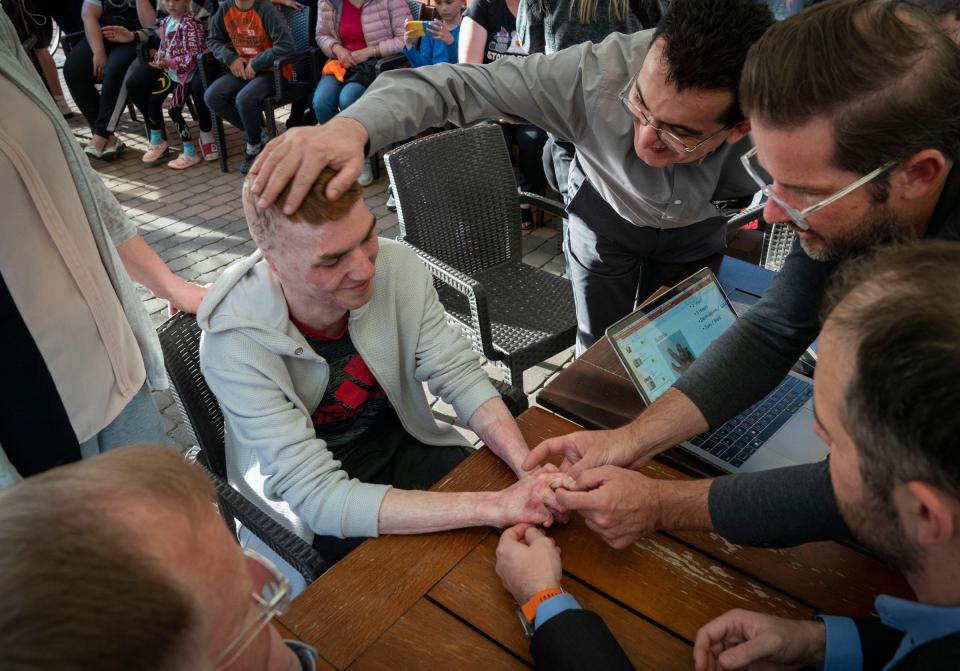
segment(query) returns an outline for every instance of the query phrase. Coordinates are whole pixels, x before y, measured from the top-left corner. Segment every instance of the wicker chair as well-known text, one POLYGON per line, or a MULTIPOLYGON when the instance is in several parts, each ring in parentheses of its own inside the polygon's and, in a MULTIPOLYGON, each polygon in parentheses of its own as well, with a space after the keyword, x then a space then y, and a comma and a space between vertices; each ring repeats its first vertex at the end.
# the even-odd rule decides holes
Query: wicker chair
POLYGON ((505 371, 507 383, 522 391, 522 371, 573 345, 577 327, 570 281, 522 263, 520 203, 527 203, 559 216, 566 216, 561 204, 535 195, 519 192, 502 134, 497 125, 486 124, 440 133, 412 141, 388 153, 384 159, 395 193, 401 234, 400 241, 414 249, 434 276, 434 283, 451 323, 460 326, 473 342, 474 348, 505 371))
POLYGON ((218 402, 208 387, 200 370, 199 355, 199 344, 201 332, 193 315, 179 313, 157 329, 168 373, 172 382, 174 399, 199 450, 198 460, 208 471, 216 487, 220 512, 236 537, 235 519, 239 521, 299 572, 308 584, 325 572, 326 563, 313 547, 275 521, 231 486, 227 481, 224 448, 224 422, 218 402))

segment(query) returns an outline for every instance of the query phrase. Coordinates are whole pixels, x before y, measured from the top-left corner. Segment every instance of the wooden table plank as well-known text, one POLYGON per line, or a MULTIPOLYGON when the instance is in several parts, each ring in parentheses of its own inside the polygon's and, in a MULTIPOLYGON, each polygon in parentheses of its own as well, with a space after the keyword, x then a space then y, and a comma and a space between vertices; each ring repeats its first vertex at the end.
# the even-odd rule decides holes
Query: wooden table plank
POLYGON ((564 570, 577 578, 690 641, 703 624, 733 608, 742 608, 793 618, 809 618, 816 613, 787 594, 753 580, 736 569, 718 564, 715 559, 689 548, 662 534, 655 534, 642 538, 624 550, 614 550, 587 528, 581 517, 575 516, 569 524, 552 530, 551 535, 562 549, 564 570))
MULTIPOLYGON (((875 559, 859 551, 837 543, 812 543, 793 548, 774 550, 743 547, 728 542, 715 534, 671 531, 670 535, 725 564, 739 569, 812 606, 820 612, 848 615, 861 615, 872 612, 874 599, 880 586, 884 593, 911 599, 912 592, 904 579, 875 559)), ((579 429, 576 425, 534 407, 518 419, 521 428, 531 447, 544 439, 579 429)), ((645 475, 663 479, 690 479, 686 474, 653 460, 641 470, 645 475)))
MULTIPOLYGON (((517 618, 513 599, 503 588, 495 572, 497 536, 491 534, 466 557, 430 591, 429 596, 472 626, 520 656, 532 663, 527 639, 517 618)), ((691 665, 692 653, 689 645, 598 593, 573 580, 565 579, 563 588, 575 596, 582 606, 599 614, 620 642, 634 665, 642 671, 655 671, 688 670, 691 665)))
MULTIPOLYGON (((485 527, 430 534, 406 536, 385 536, 364 543, 328 571, 296 599, 281 620, 297 637, 317 648, 322 656, 339 668, 344 668, 352 662, 489 533, 489 529, 485 527)), ((502 489, 515 481, 514 474, 494 455, 485 447, 463 462, 434 488, 443 491, 486 491, 502 489)))
POLYGON ((481 667, 486 670, 501 669, 508 670, 529 668, 528 666, 426 599, 422 599, 417 602, 349 667, 353 671, 397 671, 401 669, 443 669, 447 671, 473 671, 481 667))

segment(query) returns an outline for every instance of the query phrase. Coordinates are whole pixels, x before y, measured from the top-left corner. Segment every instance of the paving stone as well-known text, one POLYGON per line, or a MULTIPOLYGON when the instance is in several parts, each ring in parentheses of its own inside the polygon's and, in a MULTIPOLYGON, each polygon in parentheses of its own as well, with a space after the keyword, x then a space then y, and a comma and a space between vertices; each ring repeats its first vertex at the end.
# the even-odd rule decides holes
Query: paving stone
POLYGON ((523 262, 537 268, 543 266, 553 258, 553 255, 540 249, 537 249, 523 256, 523 262))

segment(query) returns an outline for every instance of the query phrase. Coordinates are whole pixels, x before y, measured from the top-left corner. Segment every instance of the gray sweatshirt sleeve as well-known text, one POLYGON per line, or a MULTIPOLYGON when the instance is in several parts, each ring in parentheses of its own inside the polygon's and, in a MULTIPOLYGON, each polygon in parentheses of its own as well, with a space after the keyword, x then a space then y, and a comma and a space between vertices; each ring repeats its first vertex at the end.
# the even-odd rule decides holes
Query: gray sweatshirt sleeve
POLYGON ((803 352, 817 336, 820 326, 819 311, 828 280, 835 264, 816 261, 808 257, 795 241, 794 248, 762 298, 696 360, 674 386, 688 397, 703 413, 711 428, 717 427, 770 392, 789 370, 803 352))
POLYGON ((709 493, 709 510, 716 532, 729 541, 743 545, 767 547, 786 547, 814 541, 839 540, 850 537, 850 532, 839 511, 829 472, 828 461, 746 474, 722 476, 713 481, 709 493))
POLYGON ((228 66, 239 56, 233 48, 225 26, 223 17, 230 3, 222 3, 219 7, 215 15, 210 19, 208 29, 208 34, 206 38, 206 44, 217 60, 228 66))
POLYGON ((296 50, 292 35, 281 13, 267 0, 261 0, 256 5, 256 10, 259 14, 264 27, 273 42, 273 46, 256 56, 250 63, 251 68, 258 73, 273 66, 274 61, 292 55, 296 50))
POLYGON ((504 118, 518 122, 528 122, 575 143, 588 119, 581 71, 595 71, 597 67, 592 44, 584 45, 548 55, 535 54, 523 59, 503 58, 489 64, 439 64, 425 68, 404 68, 381 74, 360 99, 340 115, 358 120, 368 130, 370 152, 412 136, 429 127, 442 126, 448 122, 461 126, 492 118, 504 118))

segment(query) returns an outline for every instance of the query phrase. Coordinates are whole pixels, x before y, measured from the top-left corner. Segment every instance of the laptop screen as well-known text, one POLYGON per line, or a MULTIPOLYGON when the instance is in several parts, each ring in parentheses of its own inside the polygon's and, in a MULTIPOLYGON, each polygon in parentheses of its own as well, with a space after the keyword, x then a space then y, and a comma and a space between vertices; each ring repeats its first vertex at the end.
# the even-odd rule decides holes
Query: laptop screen
POLYGON ((705 268, 660 296, 643 305, 630 315, 608 329, 607 334, 614 348, 636 384, 645 401, 649 404, 660 397, 720 334, 735 322, 736 315, 712 272, 705 268))

